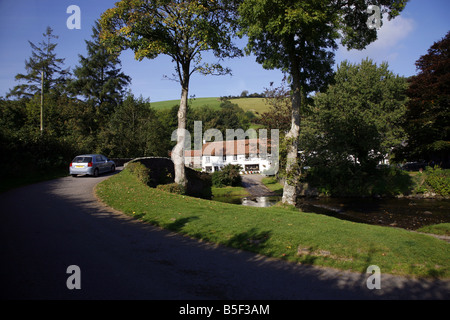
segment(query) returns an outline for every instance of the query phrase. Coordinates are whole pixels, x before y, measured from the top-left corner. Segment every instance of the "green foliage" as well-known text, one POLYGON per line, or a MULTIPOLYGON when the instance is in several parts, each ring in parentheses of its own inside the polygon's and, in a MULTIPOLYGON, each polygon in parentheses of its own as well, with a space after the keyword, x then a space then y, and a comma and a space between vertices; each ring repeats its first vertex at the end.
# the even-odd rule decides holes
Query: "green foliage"
POLYGON ((448 32, 444 38, 434 43, 425 55, 421 56, 416 62, 416 66, 419 71, 417 75, 408 78, 409 86, 407 94, 409 98, 408 107, 405 118, 402 124, 408 135, 407 143, 401 148, 400 160, 406 159, 410 161, 426 160, 427 161, 440 159, 439 161, 448 161, 450 153, 450 124, 449 120, 450 100, 450 92, 448 87, 450 62, 449 56, 450 40, 450 32, 448 32))
POLYGON ((141 182, 146 185, 149 183, 150 179, 150 169, 149 169, 143 164, 139 162, 131 162, 126 166, 126 170, 127 170, 137 177, 137 179, 141 182))
MULTIPOLYGON (((315 175, 321 182, 316 181, 316 185, 326 189, 327 193, 334 194, 370 194, 374 193, 389 194, 397 194, 405 192, 408 185, 397 190, 389 190, 386 186, 387 179, 395 177, 401 179, 401 174, 393 169, 387 171, 375 168, 379 162, 391 158, 391 150, 400 145, 405 138, 405 134, 399 124, 405 113, 406 94, 406 79, 392 74, 385 63, 378 66, 370 60, 366 59, 359 64, 351 64, 345 61, 339 66, 334 79, 334 84, 329 86, 326 92, 317 94, 314 99, 314 104, 303 122, 300 143, 303 149, 303 164, 314 168, 310 173, 310 178, 315 175)), ((393 184, 393 188, 397 188, 399 181, 398 181, 393 184)))
MULTIPOLYGON (((362 49, 376 39, 376 30, 367 27, 367 1, 354 0, 339 2, 322 0, 314 1, 304 1, 288 0, 284 1, 270 0, 245 0, 240 3, 238 10, 240 16, 239 23, 241 30, 240 34, 248 37, 247 53, 253 52, 256 56, 256 61, 262 64, 265 69, 280 69, 290 77, 292 93, 292 126, 287 136, 294 139, 288 149, 287 174, 292 176, 294 181, 298 179, 299 171, 290 165, 297 159, 297 138, 299 137, 301 113, 306 105, 308 95, 312 92, 324 89, 333 75, 332 66, 334 62, 334 55, 333 50, 337 49, 337 39, 341 37, 343 45, 349 49, 353 48, 362 49)), ((406 1, 392 1, 376 1, 372 4, 381 6, 383 11, 389 14, 390 18, 395 17, 404 8, 406 1)), ((296 202, 296 189, 285 186, 283 200, 292 204, 296 202)))
POLYGON ((450 223, 440 223, 440 224, 425 226, 416 230, 416 231, 421 232, 435 234, 439 235, 450 236, 450 223))
POLYGON ((212 184, 214 187, 235 186, 240 186, 242 181, 242 178, 240 174, 240 165, 235 165, 229 164, 225 166, 219 171, 215 171, 212 175, 212 184))
POLYGON ((11 134, 4 130, 0 130, 0 166, 3 168, 0 173, 0 177, 23 177, 35 172, 57 171, 63 168, 67 168, 68 164, 72 158, 75 147, 68 141, 50 133, 45 132, 41 134, 37 131, 28 131, 24 128, 11 134))
POLYGON ((149 101, 142 98, 136 98, 132 95, 128 95, 122 104, 120 104, 110 118, 108 122, 99 135, 100 149, 111 157, 131 157, 154 156, 165 156, 169 146, 169 141, 170 135, 165 135, 165 130, 163 130, 163 123, 151 107, 149 101))
POLYGON ((64 91, 66 78, 69 74, 69 69, 62 69, 65 59, 57 58, 55 51, 57 44, 52 42, 53 39, 57 39, 59 37, 53 34, 53 28, 47 27, 46 32, 43 34, 44 40, 37 45, 29 41, 32 51, 32 56, 29 60, 25 61, 26 74, 17 74, 15 78, 18 81, 23 81, 26 83, 15 86, 7 95, 7 97, 26 97, 30 98, 36 94, 41 94, 41 89, 42 73, 43 71, 43 90, 44 94, 50 92, 51 90, 64 91))
POLYGON ((427 167, 425 171, 426 178, 425 179, 425 183, 431 190, 440 195, 445 197, 450 195, 450 169, 443 169, 437 166, 433 167, 427 167))
POLYGON ((413 190, 414 184, 412 179, 408 173, 394 167, 381 167, 368 172, 363 172, 360 168, 348 166, 332 166, 330 167, 315 167, 310 169, 302 178, 304 182, 308 182, 310 186, 317 188, 320 193, 325 196, 353 196, 357 197, 364 196, 388 196, 409 195, 413 190))
POLYGON ((227 10, 227 1, 167 1, 163 0, 141 1, 128 1, 124 0, 116 3, 114 8, 109 9, 103 13, 100 21, 102 28, 102 39, 111 51, 119 51, 130 47, 135 53, 135 58, 141 60, 145 58, 153 59, 160 54, 170 55, 178 63, 183 64, 192 62, 195 71, 207 74, 216 71, 221 72, 226 71, 219 65, 210 65, 206 63, 202 63, 201 52, 212 50, 217 57, 228 57, 236 55, 240 51, 231 43, 231 11, 227 10))
POLYGON ((95 107, 97 118, 112 113, 115 107, 121 103, 125 94, 125 89, 131 82, 131 78, 123 73, 120 68, 120 60, 116 54, 108 53, 105 47, 100 41, 99 36, 100 28, 98 20, 92 29, 92 40, 86 42, 88 56, 86 57, 79 55, 80 60, 80 65, 75 68, 73 72, 76 78, 69 82, 69 89, 75 94, 83 96, 87 101, 95 107))
POLYGON ((184 195, 186 194, 186 190, 185 187, 179 184, 175 183, 171 183, 167 184, 161 184, 156 187, 159 190, 167 192, 177 194, 184 195))

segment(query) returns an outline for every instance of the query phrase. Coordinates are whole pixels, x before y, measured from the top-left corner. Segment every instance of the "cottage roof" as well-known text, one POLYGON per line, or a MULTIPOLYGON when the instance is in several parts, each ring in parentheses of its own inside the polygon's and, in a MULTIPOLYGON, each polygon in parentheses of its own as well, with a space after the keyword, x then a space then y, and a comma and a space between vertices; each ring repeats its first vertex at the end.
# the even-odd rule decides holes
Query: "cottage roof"
POLYGON ((247 139, 243 140, 235 140, 212 142, 204 143, 202 147, 202 151, 198 150, 185 150, 185 157, 191 157, 210 156, 233 155, 238 155, 259 154, 261 150, 261 152, 270 152, 270 140, 266 139, 247 139))

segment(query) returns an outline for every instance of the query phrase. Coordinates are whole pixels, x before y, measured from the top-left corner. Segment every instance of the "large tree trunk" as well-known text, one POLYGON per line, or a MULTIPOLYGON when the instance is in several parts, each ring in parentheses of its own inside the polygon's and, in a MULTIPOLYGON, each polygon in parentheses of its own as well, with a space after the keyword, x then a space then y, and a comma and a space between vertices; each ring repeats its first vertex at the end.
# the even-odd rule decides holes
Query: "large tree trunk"
POLYGON ((173 150, 172 155, 172 159, 174 163, 175 177, 175 182, 185 187, 187 186, 187 180, 185 170, 185 149, 186 127, 186 122, 187 106, 188 98, 189 76, 189 72, 184 72, 182 84, 182 90, 180 104, 178 114, 177 144, 173 150))
POLYGON ((286 174, 283 191, 282 202, 283 203, 291 205, 296 205, 297 199, 297 188, 300 176, 300 169, 298 165, 298 141, 300 130, 300 110, 302 103, 303 96, 300 75, 296 70, 292 72, 292 87, 293 91, 292 96, 292 101, 291 128, 285 138, 287 143, 287 151, 286 174))

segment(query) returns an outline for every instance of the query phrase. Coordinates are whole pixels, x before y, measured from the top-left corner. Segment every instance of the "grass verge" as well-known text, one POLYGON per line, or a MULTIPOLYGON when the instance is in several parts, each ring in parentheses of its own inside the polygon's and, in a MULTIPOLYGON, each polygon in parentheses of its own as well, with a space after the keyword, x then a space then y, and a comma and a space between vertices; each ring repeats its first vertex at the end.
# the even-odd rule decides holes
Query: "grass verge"
POLYGON ((243 187, 234 187, 229 186, 225 187, 212 187, 212 193, 213 197, 223 197, 228 196, 226 197, 233 196, 240 196, 245 197, 249 195, 248 191, 243 187))
POLYGON ((449 266, 450 244, 430 236, 399 229, 355 223, 317 214, 300 212, 296 209, 277 206, 266 208, 259 208, 228 204, 169 193, 147 187, 129 172, 125 170, 99 184, 96 190, 98 197, 108 205, 145 222, 202 240, 258 253, 267 256, 305 264, 330 267, 364 273, 369 265, 378 265, 383 273, 421 277, 450 278, 449 266))
POLYGON ((422 232, 434 234, 439 235, 450 236, 450 223, 441 223, 439 224, 426 226, 421 228, 416 231, 421 232, 422 232))
POLYGON ((275 177, 264 177, 261 182, 268 188, 273 192, 278 193, 276 194, 282 195, 283 191, 283 187, 278 181, 275 177))

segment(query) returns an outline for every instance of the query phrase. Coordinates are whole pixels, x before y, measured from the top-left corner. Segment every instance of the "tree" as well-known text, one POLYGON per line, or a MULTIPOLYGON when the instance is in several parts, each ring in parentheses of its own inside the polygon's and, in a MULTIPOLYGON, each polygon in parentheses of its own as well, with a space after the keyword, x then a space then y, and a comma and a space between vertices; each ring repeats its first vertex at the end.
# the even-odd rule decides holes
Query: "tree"
POLYGON ((433 44, 425 55, 421 56, 416 62, 416 66, 419 71, 418 75, 412 76, 409 80, 409 88, 408 93, 409 101, 405 119, 403 126, 408 134, 408 139, 406 145, 403 149, 402 156, 411 161, 423 160, 430 161, 449 162, 450 146, 450 109, 449 105, 450 99, 450 32, 448 32, 445 37, 433 44))
POLYGON ((46 31, 43 35, 45 40, 37 45, 29 41, 29 43, 32 49, 32 56, 25 63, 26 74, 17 74, 14 78, 18 81, 25 81, 26 83, 15 86, 7 95, 7 97, 15 96, 16 97, 26 97, 31 98, 33 95, 41 93, 41 74, 43 71, 43 93, 46 94, 52 89, 56 89, 63 90, 62 85, 64 84, 69 73, 69 69, 61 69, 65 59, 59 58, 56 57, 55 49, 57 45, 56 43, 52 43, 52 39, 58 39, 58 36, 54 35, 51 27, 47 27, 46 31))
POLYGON ((262 124, 267 130, 274 129, 279 129, 282 136, 288 133, 291 127, 291 117, 292 106, 290 98, 291 94, 289 89, 284 80, 283 83, 280 87, 274 87, 272 82, 270 88, 266 89, 264 94, 266 104, 269 105, 269 110, 261 114, 260 118, 258 119, 258 123, 262 124))
POLYGON ((374 1, 352 0, 345 1, 337 0, 315 0, 305 1, 287 0, 283 1, 271 0, 242 0, 239 8, 241 34, 248 37, 247 53, 252 52, 256 55, 256 60, 267 69, 280 69, 288 74, 291 86, 292 96, 291 128, 286 136, 287 152, 286 177, 283 192, 283 203, 295 205, 297 196, 297 186, 300 174, 300 168, 298 162, 298 139, 300 131, 301 108, 306 104, 307 98, 310 93, 324 89, 332 74, 332 65, 334 61, 334 51, 337 47, 337 41, 340 37, 342 44, 348 48, 362 49, 377 38, 376 30, 370 28, 367 24, 368 17, 367 10, 369 4, 380 6, 381 12, 389 14, 389 18, 394 17, 404 8, 406 1, 386 0, 374 1))
POLYGON ((102 31, 101 36, 104 43, 112 50, 118 51, 130 48, 134 51, 136 59, 141 60, 145 58, 153 59, 162 54, 170 56, 175 64, 174 80, 178 81, 181 86, 181 96, 178 114, 178 131, 177 144, 172 153, 175 167, 175 182, 184 186, 187 182, 184 164, 184 151, 187 105, 190 77, 195 73, 222 75, 230 72, 228 68, 223 68, 219 63, 211 64, 202 62, 202 53, 211 50, 218 59, 239 56, 241 51, 232 43, 234 10, 229 10, 232 3, 224 0, 183 1, 179 0, 122 0, 112 8, 103 13, 101 20, 102 31))
POLYGON ((165 156, 167 151, 166 147, 163 126, 156 114, 156 111, 151 108, 148 100, 145 100, 141 97, 137 99, 131 94, 115 110, 104 130, 100 134, 100 141, 104 141, 100 147, 104 153, 117 157, 165 156))
POLYGON ((70 86, 71 90, 74 94, 83 96, 88 104, 93 107, 96 118, 106 114, 112 114, 115 108, 122 102, 126 92, 126 88, 131 82, 131 78, 123 73, 120 68, 121 63, 117 54, 109 53, 99 39, 100 26, 97 20, 92 30, 92 41, 85 41, 87 46, 87 58, 79 54, 80 65, 75 68, 73 73, 76 78, 71 81, 70 86))
POLYGON ((393 74, 388 68, 387 62, 378 66, 367 58, 359 64, 352 64, 345 61, 340 64, 334 78, 334 84, 329 86, 326 92, 315 94, 311 115, 305 118, 302 135, 302 146, 309 166, 328 166, 345 168, 345 172, 357 169, 365 173, 372 172, 378 163, 384 160, 389 160, 392 155, 392 150, 401 145, 405 138, 405 134, 400 125, 405 113, 407 83, 405 78, 393 74))

